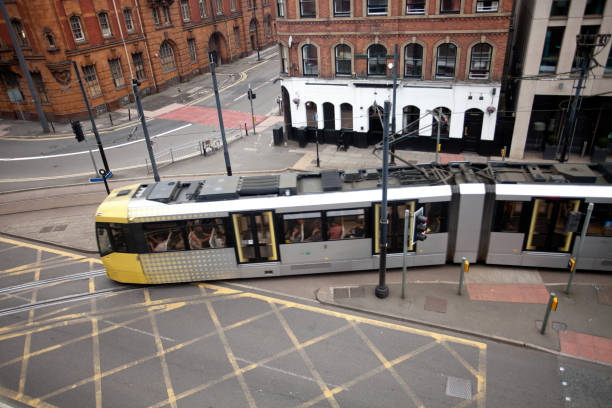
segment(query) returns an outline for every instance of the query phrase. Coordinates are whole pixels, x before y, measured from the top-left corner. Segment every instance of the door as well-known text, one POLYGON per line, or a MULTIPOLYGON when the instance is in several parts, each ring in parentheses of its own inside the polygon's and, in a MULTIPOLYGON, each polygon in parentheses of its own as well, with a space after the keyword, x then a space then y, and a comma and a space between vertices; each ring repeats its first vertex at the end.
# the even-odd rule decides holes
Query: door
POLYGON ((471 151, 477 151, 479 142, 480 142, 482 130, 484 113, 478 109, 471 109, 465 112, 463 142, 464 150, 471 151))
POLYGON ((276 241, 274 230, 273 215, 272 211, 265 211, 263 212, 255 212, 236 214, 232 214, 234 225, 235 235, 237 244, 238 258, 240 263, 276 261, 278 260, 276 241))
POLYGON ((529 251, 554 252, 569 252, 571 244, 572 232, 565 232, 565 228, 568 216, 570 211, 578 211, 580 200, 536 199, 533 207, 526 247, 525 249, 529 251))

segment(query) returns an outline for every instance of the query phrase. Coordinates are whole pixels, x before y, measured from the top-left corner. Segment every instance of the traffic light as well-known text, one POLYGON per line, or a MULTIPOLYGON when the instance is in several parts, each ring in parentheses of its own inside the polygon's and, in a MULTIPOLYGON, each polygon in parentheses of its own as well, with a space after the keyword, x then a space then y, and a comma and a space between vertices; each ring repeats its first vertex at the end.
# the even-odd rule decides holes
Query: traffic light
POLYGON ((81 142, 86 139, 85 138, 83 130, 79 121, 71 121, 71 125, 77 141, 81 142))
POLYGON ((427 221, 428 221, 427 217, 426 217, 422 215, 417 215, 415 218, 415 240, 419 241, 423 241, 427 239, 426 233, 427 229, 427 221))
POLYGON ((249 87, 247 95, 249 100, 257 99, 256 98, 256 94, 252 92, 252 91, 249 87))

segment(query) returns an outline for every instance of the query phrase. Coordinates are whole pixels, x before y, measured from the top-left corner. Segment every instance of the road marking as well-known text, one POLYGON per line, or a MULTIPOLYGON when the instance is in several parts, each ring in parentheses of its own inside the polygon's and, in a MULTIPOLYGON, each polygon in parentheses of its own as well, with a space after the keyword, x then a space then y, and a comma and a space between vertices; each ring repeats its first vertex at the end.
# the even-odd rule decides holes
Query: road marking
MULTIPOLYGON (((16 158, 0 158, 0 162, 24 161, 55 158, 72 156, 84 154, 88 154, 89 150, 83 151, 69 153, 41 156, 20 157, 16 158)), ((184 129, 193 125, 194 124, 190 123, 179 127, 150 137, 153 139, 184 129)), ((105 150, 109 150, 124 147, 132 144, 144 142, 145 138, 136 140, 117 145, 115 145, 105 148, 105 150)), ((98 148, 92 148, 92 152, 98 152, 98 148)))
MULTIPOLYGON (((81 260, 86 258, 81 255, 76 255, 72 253, 65 251, 45 247, 37 245, 5 238, 0 237, 0 242, 1 242, 17 246, 18 247, 24 247, 38 250, 39 249, 56 254, 68 257, 75 260, 81 260)), ((97 263, 101 264, 101 261, 93 258, 97 263)))

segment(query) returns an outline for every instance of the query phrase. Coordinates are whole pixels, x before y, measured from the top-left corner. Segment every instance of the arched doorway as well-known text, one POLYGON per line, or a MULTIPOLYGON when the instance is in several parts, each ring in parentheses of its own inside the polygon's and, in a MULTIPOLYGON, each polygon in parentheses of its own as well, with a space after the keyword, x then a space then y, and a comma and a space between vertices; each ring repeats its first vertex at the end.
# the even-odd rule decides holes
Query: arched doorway
POLYGON ((306 121, 307 127, 315 128, 315 130, 318 126, 318 120, 317 107, 316 103, 309 101, 305 103, 306 109, 306 121))
POLYGON ((283 111, 284 121, 284 132, 287 139, 292 139, 292 125, 291 110, 289 94, 287 90, 284 86, 281 86, 282 107, 283 111))
POLYGON ((259 48, 258 27, 258 23, 256 18, 253 18, 250 22, 249 27, 250 43, 251 41, 252 50, 257 51, 259 48))
POLYGON ((217 65, 229 62, 227 54, 227 44, 225 39, 223 35, 219 32, 214 32, 210 37, 208 46, 209 50, 209 55, 211 55, 216 66, 217 65))
POLYGON ((335 129, 335 119, 334 106, 332 103, 326 102, 323 105, 323 118, 324 124, 323 128, 326 129, 335 129))
POLYGON ((481 137, 483 122, 484 112, 478 109, 470 109, 465 112, 464 119, 463 146, 463 150, 473 151, 477 151, 479 142, 481 137))
POLYGON ((369 123, 369 127, 367 139, 367 145, 373 145, 383 140, 383 127, 382 122, 383 108, 379 106, 376 110, 371 106, 368 111, 369 123))
POLYGON ((442 123, 440 127, 440 136, 446 138, 450 137, 450 132, 451 112, 449 108, 443 107, 436 107, 434 111, 432 127, 432 136, 435 137, 437 136, 438 128, 438 122, 437 118, 438 114, 442 113, 442 123))
POLYGON ((403 108, 403 124, 402 128, 404 133, 409 134, 413 136, 418 136, 419 131, 420 109, 415 106, 410 105, 403 108))
POLYGON ((342 103, 340 107, 341 113, 341 129, 353 130, 353 109, 351 104, 346 103, 342 103))

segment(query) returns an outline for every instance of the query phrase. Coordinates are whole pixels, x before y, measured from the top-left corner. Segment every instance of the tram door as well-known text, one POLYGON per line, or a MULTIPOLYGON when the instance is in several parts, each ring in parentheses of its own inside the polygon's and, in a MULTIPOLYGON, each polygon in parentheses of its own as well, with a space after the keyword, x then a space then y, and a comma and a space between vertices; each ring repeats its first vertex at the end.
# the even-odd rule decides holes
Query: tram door
POLYGON ((569 252, 573 233, 564 231, 565 227, 570 211, 578 211, 580 200, 566 200, 536 199, 534 203, 530 224, 529 233, 527 239, 526 250, 531 251, 554 252, 569 252))
POLYGON ((254 212, 235 214, 232 215, 233 218, 239 261, 241 263, 277 261, 278 257, 273 224, 273 216, 272 211, 266 211, 262 212, 254 212))

